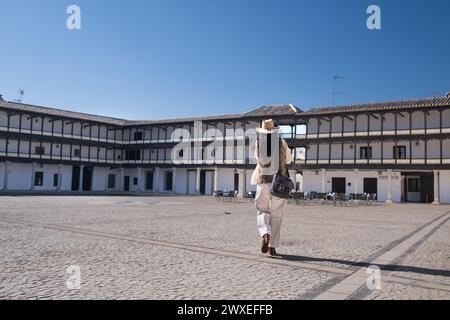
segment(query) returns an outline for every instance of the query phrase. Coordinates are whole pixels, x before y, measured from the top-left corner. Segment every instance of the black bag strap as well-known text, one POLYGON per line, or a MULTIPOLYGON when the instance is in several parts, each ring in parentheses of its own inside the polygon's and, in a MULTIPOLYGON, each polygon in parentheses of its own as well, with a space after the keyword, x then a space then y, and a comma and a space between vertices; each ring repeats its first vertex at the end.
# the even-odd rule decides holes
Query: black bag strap
MULTIPOLYGON (((260 141, 260 135, 261 134, 257 133, 257 154, 259 158, 260 156, 260 151, 259 147, 260 141)), ((266 168, 270 167, 271 165, 272 164, 267 164, 265 165, 261 165, 261 167, 266 168)))
MULTIPOLYGON (((257 153, 259 157, 259 151, 260 135, 261 134, 257 133, 257 153)), ((280 151, 282 147, 283 149, 283 141, 280 135, 279 140, 279 149, 280 151)), ((288 177, 290 178, 290 174, 288 169, 285 165, 287 176, 288 177)), ((281 174, 281 168, 279 168, 277 174, 281 174)), ((267 166, 261 166, 264 167, 270 167, 270 165, 265 165, 267 166)), ((279 153, 280 155, 280 152, 279 153)))

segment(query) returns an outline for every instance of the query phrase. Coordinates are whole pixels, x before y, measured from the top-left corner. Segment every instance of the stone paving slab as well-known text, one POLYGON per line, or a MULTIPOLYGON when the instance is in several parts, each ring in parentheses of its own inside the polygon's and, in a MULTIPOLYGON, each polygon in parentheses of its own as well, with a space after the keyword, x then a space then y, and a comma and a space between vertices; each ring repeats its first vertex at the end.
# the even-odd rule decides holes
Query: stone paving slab
POLYGON ((0 278, 0 299, 189 299, 292 299, 321 283, 328 281, 333 275, 327 273, 287 266, 281 266, 215 255, 210 255, 189 251, 155 246, 103 238, 93 238, 88 235, 76 234, 36 227, 30 227, 13 233, 0 230, 0 240, 2 244, 2 250, 0 278), (72 265, 79 265, 81 273, 81 286, 79 290, 69 290, 65 284, 70 275, 65 270, 72 265))
MULTIPOLYGON (((2 253, 0 259, 0 298, 127 299, 209 299, 310 299, 319 296, 376 258, 395 259, 396 255, 389 256, 391 250, 403 242, 407 236, 450 210, 450 206, 404 205, 345 208, 321 207, 287 206, 282 228, 281 257, 273 259, 260 255, 254 207, 253 203, 219 203, 208 197, 64 197, 0 197, 0 237, 2 253), (76 291, 68 290, 64 283, 69 275, 65 271, 70 264, 80 264, 84 280, 81 290, 76 291)), ((416 246, 399 257, 395 262, 399 266, 410 266, 409 271, 383 271, 382 275, 390 279, 383 290, 401 288, 409 298, 423 297, 427 298, 444 297, 449 300, 449 229, 447 221, 416 246)), ((389 293, 375 294, 367 292, 358 292, 357 299, 385 299, 389 293)), ((336 299, 335 294, 322 297, 336 299)), ((346 294, 351 289, 342 287, 346 294)), ((364 281, 365 273, 358 282, 364 281)))

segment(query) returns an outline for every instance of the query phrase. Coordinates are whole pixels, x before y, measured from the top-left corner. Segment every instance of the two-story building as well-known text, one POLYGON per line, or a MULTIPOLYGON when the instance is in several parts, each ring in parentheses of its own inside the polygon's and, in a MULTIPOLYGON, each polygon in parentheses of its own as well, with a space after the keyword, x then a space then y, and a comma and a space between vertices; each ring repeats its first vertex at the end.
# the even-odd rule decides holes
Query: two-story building
POLYGON ((450 93, 446 96, 438 98, 355 105, 330 108, 313 108, 300 116, 306 123, 306 132, 289 141, 292 146, 304 146, 306 157, 297 168, 303 171, 303 190, 308 191, 346 193, 376 193, 379 201, 396 202, 440 202, 450 203, 450 188, 446 182, 450 177, 450 93))
POLYGON ((444 182, 450 178, 450 94, 445 97, 325 108, 311 108, 305 112, 291 104, 260 107, 244 113, 191 118, 143 121, 132 121, 6 101, 0 97, 0 188, 1 192, 115 192, 197 194, 211 195, 217 190, 235 191, 240 197, 256 188, 249 183, 254 163, 252 145, 254 130, 264 118, 272 118, 281 126, 284 136, 292 150, 295 160, 290 169, 299 191, 377 194, 378 201, 450 203, 450 189, 444 182))
POLYGON ((214 190, 235 191, 241 196, 255 189, 249 182, 253 166, 249 154, 249 137, 264 118, 270 117, 281 123, 294 124, 297 118, 290 118, 301 111, 292 105, 266 106, 244 114, 236 114, 155 121, 131 121, 6 101, 0 97, 0 191, 7 192, 122 192, 195 194, 212 195, 214 190), (174 152, 180 144, 188 145, 189 158, 179 162, 174 161, 174 152), (209 161, 204 154, 208 146, 213 144, 217 146, 217 154, 209 161))

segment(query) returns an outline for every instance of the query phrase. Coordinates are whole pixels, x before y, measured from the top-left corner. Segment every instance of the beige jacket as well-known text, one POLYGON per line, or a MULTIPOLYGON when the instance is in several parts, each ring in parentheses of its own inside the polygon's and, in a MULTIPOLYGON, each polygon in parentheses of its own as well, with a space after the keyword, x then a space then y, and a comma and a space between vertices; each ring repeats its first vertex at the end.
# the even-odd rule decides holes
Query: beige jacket
MULTIPOLYGON (((289 164, 293 162, 293 160, 291 152, 285 140, 281 138, 281 142, 282 144, 280 147, 280 162, 279 166, 281 170, 281 175, 286 175, 286 170, 283 169, 289 164)), ((255 158, 257 162, 257 164, 255 169, 252 175, 251 181, 251 185, 256 185, 262 183, 263 183, 262 178, 262 166, 261 166, 258 154, 257 141, 255 143, 255 158)))

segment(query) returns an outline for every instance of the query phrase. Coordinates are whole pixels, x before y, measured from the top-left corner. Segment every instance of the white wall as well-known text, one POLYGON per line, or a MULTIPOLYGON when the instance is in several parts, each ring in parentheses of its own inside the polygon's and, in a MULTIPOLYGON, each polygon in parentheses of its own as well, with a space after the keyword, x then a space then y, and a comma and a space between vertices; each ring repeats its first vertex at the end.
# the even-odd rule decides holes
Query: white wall
POLYGON ((229 191, 234 190, 234 169, 219 169, 218 177, 218 189, 221 190, 227 190, 229 191))
MULTIPOLYGON (((337 177, 346 178, 346 193, 362 193, 364 186, 364 178, 378 178, 378 200, 383 201, 387 200, 388 188, 388 183, 387 172, 383 172, 382 176, 378 176, 378 171, 347 171, 343 170, 335 171, 327 170, 325 173, 325 192, 331 192, 332 188, 332 178, 337 177), (350 187, 347 183, 351 183, 350 187), (356 191, 356 184, 358 188, 356 191)), ((315 170, 305 170, 303 173, 303 192, 309 192, 313 191, 322 192, 322 171, 318 170, 318 175, 315 174, 315 170)), ((400 202, 401 200, 400 172, 393 172, 392 181, 392 200, 395 202, 400 202)))
POLYGON ((92 188, 93 191, 104 191, 105 189, 105 185, 107 182, 107 180, 105 176, 106 174, 106 168, 102 167, 94 167, 93 173, 92 188))
MULTIPOLYGON (((393 172, 392 181, 392 201, 396 202, 400 202, 401 200, 401 179, 400 172, 393 172)), ((388 177, 386 173, 382 173, 384 174, 380 177, 378 177, 378 201, 385 201, 387 200, 388 188, 389 183, 388 182, 388 177)))
MULTIPOLYGON (((19 163, 10 163, 8 167, 9 174, 8 175, 8 190, 16 190, 21 191, 26 190, 30 190, 32 181, 31 172, 32 172, 32 168, 31 164, 19 163)), ((34 182, 34 176, 33 178, 33 184, 34 182)))
POLYGON ((450 170, 441 170, 440 173, 440 202, 444 204, 450 204, 450 182, 449 184, 450 178, 450 170))
POLYGON ((122 187, 123 183, 121 180, 120 169, 110 169, 109 172, 109 174, 115 175, 115 188, 109 189, 107 190, 112 191, 120 191, 122 187))
MULTIPOLYGON (((58 166, 56 165, 50 165, 42 164, 44 165, 36 164, 34 165, 35 169, 35 172, 43 172, 44 174, 43 185, 41 186, 34 186, 35 191, 41 191, 58 190, 56 189, 58 188, 53 186, 53 176, 58 173, 58 166)), ((32 178, 34 184, 34 175, 32 178)), ((28 178, 29 182, 31 178, 28 178)), ((30 170, 30 175, 31 173, 31 168, 30 170)), ((9 189, 13 189, 12 187, 9 189)))
MULTIPOLYGON (((32 176, 32 163, 18 163, 10 162, 8 169, 9 172, 8 177, 8 191, 30 191, 33 183, 34 190, 39 191, 56 191, 58 188, 53 186, 53 182, 54 174, 58 174, 59 165, 53 164, 44 164, 42 165, 35 163, 35 172, 44 172, 43 186, 34 186, 34 175, 32 176)), ((68 165, 62 165, 60 169, 61 190, 66 191, 71 191, 72 166, 68 165)), ((4 168, 5 164, 3 161, 0 165, 0 189, 3 189, 4 183, 4 168)))
POLYGON ((256 191, 256 186, 251 185, 251 179, 253 172, 253 170, 246 170, 246 180, 245 178, 246 186, 246 192, 256 191))
POLYGON ((174 183, 175 192, 178 193, 182 194, 186 194, 187 192, 187 170, 185 169, 181 169, 177 168, 176 171, 176 175, 174 183))
POLYGON ((61 169, 61 176, 62 174, 61 181, 61 190, 66 191, 70 191, 72 186, 72 172, 73 166, 67 165, 63 165, 61 169))

